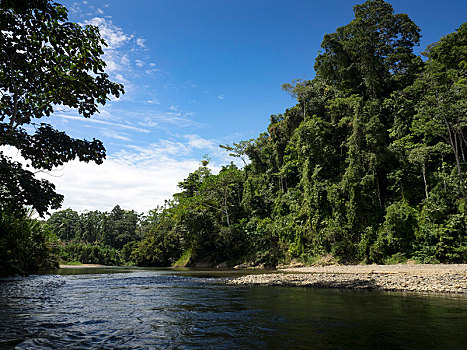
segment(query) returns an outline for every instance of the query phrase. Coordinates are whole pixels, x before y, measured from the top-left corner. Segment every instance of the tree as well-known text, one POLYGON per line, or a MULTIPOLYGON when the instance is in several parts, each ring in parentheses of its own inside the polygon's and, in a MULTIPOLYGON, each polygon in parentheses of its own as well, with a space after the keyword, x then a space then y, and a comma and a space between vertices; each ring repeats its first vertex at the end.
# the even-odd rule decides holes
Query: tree
MULTIPOLYGON (((39 119, 52 115, 58 106, 76 109, 79 114, 88 118, 98 111, 98 105, 104 105, 111 95, 118 97, 124 91, 122 85, 110 81, 108 75, 104 73, 105 63, 101 57, 103 53, 102 46, 106 45, 96 26, 83 26, 69 22, 66 8, 49 0, 1 0, 0 5, 0 146, 12 146, 19 150, 20 154, 37 170, 49 170, 76 158, 86 162, 93 161, 99 164, 105 159, 105 150, 102 143, 95 139, 91 141, 73 138, 39 119)), ((22 213, 24 206, 31 206, 42 216, 51 208, 58 208, 64 197, 56 193, 54 185, 47 181, 35 179, 33 172, 0 152, 0 209, 22 213)))
POLYGON ((363 4, 354 6, 355 19, 345 26, 339 27, 335 33, 325 35, 321 47, 326 51, 317 57, 315 67, 318 75, 331 85, 337 85, 340 89, 361 95, 370 98, 378 98, 386 96, 400 83, 407 85, 413 75, 421 65, 421 60, 412 53, 412 48, 419 43, 420 35, 418 26, 405 14, 394 14, 392 6, 382 0, 368 0, 363 4))
POLYGON ((233 142, 233 146, 227 145, 219 145, 220 148, 225 149, 225 150, 230 152, 229 156, 241 159, 244 165, 247 165, 247 161, 246 150, 250 145, 253 140, 249 140, 247 141, 233 142))
POLYGON ((57 236, 57 237, 66 242, 79 239, 80 233, 80 217, 78 213, 70 208, 54 212, 48 220, 47 223, 49 227, 57 236))
POLYGON ((134 211, 123 210, 119 205, 116 205, 108 215, 106 215, 106 225, 104 225, 104 236, 103 243, 117 249, 121 249, 126 243, 137 239, 136 232, 139 218, 138 214, 134 211))
POLYGON ((467 145, 467 27, 467 22, 462 24, 458 30, 442 38, 436 43, 429 46, 426 54, 428 58, 425 70, 415 82, 413 88, 421 97, 416 107, 417 113, 414 117, 413 130, 433 143, 437 142, 449 145, 455 160, 457 173, 460 187, 463 197, 467 198, 463 176, 463 168, 466 162, 467 145))

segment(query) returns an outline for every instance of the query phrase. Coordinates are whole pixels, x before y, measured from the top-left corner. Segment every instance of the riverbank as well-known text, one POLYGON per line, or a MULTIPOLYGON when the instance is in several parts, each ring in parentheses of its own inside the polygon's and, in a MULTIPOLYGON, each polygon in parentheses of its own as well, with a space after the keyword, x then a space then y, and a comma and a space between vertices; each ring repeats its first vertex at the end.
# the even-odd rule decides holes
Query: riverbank
POLYGON ((404 291, 428 293, 446 293, 467 294, 467 264, 445 264, 433 265, 417 264, 411 265, 361 265, 343 266, 339 265, 290 268, 278 269, 278 273, 249 275, 228 279, 225 283, 235 285, 295 286, 318 288, 333 288, 390 291, 404 291))
POLYGON ((62 264, 58 266, 61 269, 67 269, 74 268, 72 269, 81 268, 100 268, 107 267, 109 266, 97 264, 74 264, 72 265, 62 264))

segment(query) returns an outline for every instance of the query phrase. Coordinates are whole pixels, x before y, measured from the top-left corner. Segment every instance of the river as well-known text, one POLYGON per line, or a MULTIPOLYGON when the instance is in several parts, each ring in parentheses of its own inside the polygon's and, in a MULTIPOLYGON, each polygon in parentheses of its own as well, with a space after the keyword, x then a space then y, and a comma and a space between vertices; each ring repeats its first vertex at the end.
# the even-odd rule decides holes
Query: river
POLYGON ((0 280, 0 349, 282 349, 467 349, 467 297, 451 295, 429 295, 342 290, 309 289, 305 288, 229 286, 221 284, 219 278, 243 271, 183 271, 132 268, 121 269, 108 268, 104 269, 74 269, 60 270, 55 274, 20 277, 0 280))

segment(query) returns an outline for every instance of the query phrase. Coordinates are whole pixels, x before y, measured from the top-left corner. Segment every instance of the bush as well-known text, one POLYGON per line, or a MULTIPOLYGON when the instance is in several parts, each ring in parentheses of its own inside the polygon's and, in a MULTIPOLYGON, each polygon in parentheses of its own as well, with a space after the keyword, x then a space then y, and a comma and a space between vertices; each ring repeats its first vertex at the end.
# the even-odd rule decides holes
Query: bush
POLYGON ((0 212, 0 276, 24 275, 38 272, 40 270, 58 268, 57 245, 58 242, 56 238, 41 221, 29 217, 23 214, 15 213, 0 212))

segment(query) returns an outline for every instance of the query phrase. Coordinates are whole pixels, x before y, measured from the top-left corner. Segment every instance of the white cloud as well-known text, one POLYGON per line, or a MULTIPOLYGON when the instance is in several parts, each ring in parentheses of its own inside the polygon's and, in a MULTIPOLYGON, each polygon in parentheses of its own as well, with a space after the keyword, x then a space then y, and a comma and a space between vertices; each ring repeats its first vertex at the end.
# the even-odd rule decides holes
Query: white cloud
MULTIPOLYGON (((192 158, 182 160, 178 160, 164 152, 154 153, 154 149, 164 150, 172 148, 162 141, 157 148, 142 148, 132 151, 123 151, 111 156, 100 165, 93 163, 84 163, 77 160, 69 162, 64 165, 49 172, 40 172, 35 175, 56 184, 56 191, 65 197, 62 209, 70 207, 77 211, 90 210, 110 211, 117 204, 126 209, 133 209, 139 212, 146 212, 163 203, 179 190, 176 185, 199 166, 199 161, 192 158)), ((1 152, 24 164, 28 163, 19 156, 19 152, 13 147, 2 147, 1 152)))
MULTIPOLYGON (((109 210, 117 204, 126 209, 133 209, 139 212, 145 212, 162 204, 179 190, 176 185, 185 178, 199 166, 199 159, 193 155, 193 150, 205 146, 212 147, 213 142, 202 138, 196 135, 187 135, 183 138, 188 139, 188 143, 171 140, 161 140, 146 147, 137 146, 133 145, 109 157, 102 165, 88 164, 75 161, 69 163, 62 169, 56 172, 61 177, 50 177, 49 180, 55 183, 59 192, 65 195, 64 208, 70 207, 76 210, 109 210)), ((214 171, 219 171, 219 167, 214 166, 214 171)))
POLYGON ((130 62, 130 61, 127 54, 124 54, 123 56, 122 54, 121 61, 124 66, 128 66, 130 62))
POLYGON ((118 73, 117 75, 116 73, 115 80, 116 78, 117 82, 122 83, 129 83, 127 79, 123 77, 124 76, 118 73))
POLYGON ((102 9, 98 8, 96 11, 97 11, 97 13, 101 15, 105 13, 104 12, 102 9))
POLYGON ((217 150, 217 146, 212 140, 208 140, 201 137, 197 135, 191 134, 183 136, 188 140, 188 144, 192 147, 198 149, 213 150, 217 150))
POLYGON ((146 103, 151 104, 157 104, 157 105, 161 103, 156 99, 150 99, 152 100, 147 100, 146 103))
POLYGON ((145 46, 145 42, 146 40, 142 38, 138 38, 137 40, 136 38, 136 44, 142 48, 143 48, 147 47, 145 46))
POLYGON ((70 13, 76 14, 80 14, 82 11, 79 3, 75 2, 74 2, 69 9, 70 13))
POLYGON ((124 151, 119 152, 118 156, 125 159, 129 161, 148 163, 152 163, 155 159, 164 158, 168 156, 187 157, 191 154, 192 148, 189 144, 177 141, 169 140, 160 140, 156 143, 151 143, 148 147, 144 147, 132 145, 127 147, 132 150, 132 152, 124 151))
POLYGON ((52 177, 44 175, 50 181, 56 184, 57 191, 65 196, 63 208, 71 207, 75 210, 110 210, 117 204, 126 209, 133 209, 139 212, 145 212, 163 204, 165 200, 170 199, 173 194, 178 191, 177 184, 185 178, 191 172, 197 168, 198 162, 194 160, 179 161, 165 157, 153 162, 136 163, 130 159, 111 157, 99 165, 74 161, 65 165, 62 170, 56 172, 55 176, 60 173, 60 177, 52 177))
MULTIPOLYGON (((115 80, 115 77, 126 84, 126 90, 128 93, 130 82, 127 80, 122 80, 123 73, 126 76, 136 74, 132 69, 133 68, 131 63, 137 53, 132 47, 136 46, 140 48, 144 48, 145 39, 139 38, 135 38, 134 35, 127 33, 120 27, 114 24, 111 19, 104 17, 94 17, 91 19, 86 20, 81 24, 86 25, 93 25, 98 27, 102 37, 103 37, 107 44, 104 48, 104 53, 103 58, 106 63, 105 71, 110 74, 115 80)), ((136 59, 135 63, 138 68, 143 67, 144 63, 141 59, 136 59)))
POLYGON ((217 98, 221 100, 224 100, 224 96, 222 95, 218 95, 217 98))
POLYGON ((102 129, 104 130, 101 130, 101 134, 107 137, 123 141, 131 141, 131 138, 130 138, 124 134, 116 132, 111 130, 106 129, 102 129))
POLYGON ((99 27, 100 32, 103 38, 105 39, 108 46, 107 49, 112 50, 117 49, 121 47, 126 43, 134 37, 131 35, 125 34, 121 28, 115 25, 110 21, 104 18, 100 17, 95 17, 90 20, 85 21, 84 24, 91 25, 99 27))
POLYGON ((154 68, 155 69, 147 69, 145 72, 146 74, 151 75, 154 73, 159 72, 163 72, 162 70, 154 68))
MULTIPOLYGON (((148 146, 130 145, 125 149, 108 156, 103 164, 87 163, 76 161, 71 161, 49 173, 37 173, 38 177, 46 179, 56 185, 57 192, 63 194, 65 198, 62 208, 72 208, 79 211, 88 210, 98 210, 107 211, 112 209, 117 204, 126 209, 133 209, 139 212, 146 212, 162 204, 179 190, 176 185, 185 178, 199 166, 200 156, 196 155, 201 150, 205 153, 216 154, 216 143, 212 140, 205 139, 196 134, 187 134, 176 140, 160 140, 148 146)), ((1 150, 7 150, 6 154, 20 160, 17 149, 5 147, 1 150)), ((125 134, 104 131, 108 137, 119 139, 125 139, 125 134)), ((214 173, 218 172, 220 168, 214 162, 210 162, 214 173)))
POLYGON ((182 116, 181 112, 174 113, 172 112, 168 112, 164 113, 157 113, 150 116, 152 120, 159 121, 157 122, 175 125, 178 127, 196 127, 200 128, 205 126, 205 124, 198 122, 188 118, 190 116, 194 114, 191 112, 187 112, 182 116))
POLYGON ((174 111, 175 112, 167 112, 166 115, 171 116, 175 116, 175 117, 183 115, 180 113, 182 112, 178 112, 174 111))
POLYGON ((158 123, 153 121, 151 118, 147 117, 146 117, 143 122, 139 122, 139 125, 149 127, 155 127, 159 125, 158 123))
POLYGON ((102 124, 116 127, 144 133, 148 133, 151 131, 150 130, 137 127, 130 125, 123 124, 94 118, 85 118, 77 116, 69 115, 58 115, 62 118, 74 120, 78 120, 84 122, 102 124))

